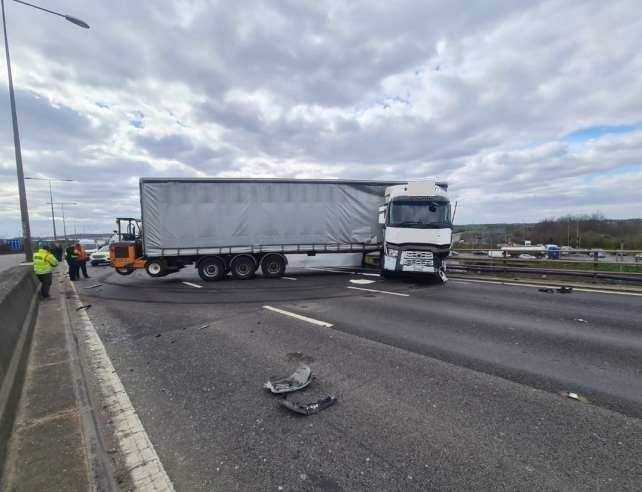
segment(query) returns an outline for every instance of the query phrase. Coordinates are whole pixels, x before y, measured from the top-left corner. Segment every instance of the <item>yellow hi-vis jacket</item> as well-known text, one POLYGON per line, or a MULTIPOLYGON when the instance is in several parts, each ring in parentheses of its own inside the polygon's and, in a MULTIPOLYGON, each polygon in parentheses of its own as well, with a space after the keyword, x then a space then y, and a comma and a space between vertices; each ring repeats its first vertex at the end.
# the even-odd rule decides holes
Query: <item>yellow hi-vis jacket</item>
POLYGON ((48 251, 42 248, 33 255, 33 265, 34 271, 36 275, 43 275, 51 272, 58 262, 54 255, 48 251))

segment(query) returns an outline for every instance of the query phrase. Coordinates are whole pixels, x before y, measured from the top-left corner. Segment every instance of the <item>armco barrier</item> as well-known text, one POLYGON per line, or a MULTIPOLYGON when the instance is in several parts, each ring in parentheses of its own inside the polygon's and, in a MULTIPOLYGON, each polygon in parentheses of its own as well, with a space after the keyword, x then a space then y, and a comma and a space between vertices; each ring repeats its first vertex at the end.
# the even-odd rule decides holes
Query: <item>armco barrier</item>
POLYGON ((38 306, 38 282, 30 266, 19 266, 0 272, 0 476, 4 465, 8 442, 12 429, 18 402, 21 392, 38 306))

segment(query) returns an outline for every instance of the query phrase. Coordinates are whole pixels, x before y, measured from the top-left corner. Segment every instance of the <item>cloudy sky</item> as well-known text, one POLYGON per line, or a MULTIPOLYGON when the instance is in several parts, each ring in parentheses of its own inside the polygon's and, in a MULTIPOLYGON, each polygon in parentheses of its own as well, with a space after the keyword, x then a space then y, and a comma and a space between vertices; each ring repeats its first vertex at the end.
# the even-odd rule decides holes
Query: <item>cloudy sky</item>
MULTIPOLYGON (((68 227, 87 232, 109 231, 115 215, 139 215, 137 182, 140 176, 294 177, 381 179, 409 179, 433 176, 449 180, 453 194, 459 200, 458 223, 529 221, 566 214, 599 211, 612 218, 642 217, 642 20, 640 0, 620 1, 422 0, 376 1, 314 0, 245 1, 183 0, 150 1, 112 0, 40 0, 40 4, 84 19, 92 28, 86 31, 59 18, 7 0, 7 16, 26 176, 73 178, 72 183, 54 183, 54 201, 77 202, 66 207, 68 227)), ((0 130, 0 238, 19 234, 19 211, 5 66, 3 58, 0 130)), ((33 234, 51 234, 47 182, 26 181, 33 234)))

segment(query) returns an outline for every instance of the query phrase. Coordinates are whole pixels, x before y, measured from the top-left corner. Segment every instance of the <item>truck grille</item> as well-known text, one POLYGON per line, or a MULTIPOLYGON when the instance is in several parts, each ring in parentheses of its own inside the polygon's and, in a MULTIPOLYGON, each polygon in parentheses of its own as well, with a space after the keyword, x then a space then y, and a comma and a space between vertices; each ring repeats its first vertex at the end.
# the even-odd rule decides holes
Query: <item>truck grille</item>
POLYGON ((433 253, 429 251, 402 251, 401 258, 401 266, 410 266, 414 265, 418 266, 431 267, 433 266, 433 253))

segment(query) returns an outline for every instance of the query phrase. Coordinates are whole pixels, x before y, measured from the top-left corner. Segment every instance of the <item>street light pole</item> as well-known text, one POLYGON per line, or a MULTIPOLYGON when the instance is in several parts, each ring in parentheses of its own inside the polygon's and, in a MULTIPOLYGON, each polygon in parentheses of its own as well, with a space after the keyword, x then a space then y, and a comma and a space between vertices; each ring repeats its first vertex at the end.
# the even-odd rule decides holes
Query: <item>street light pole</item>
POLYGON ((53 234, 54 240, 57 240, 56 224, 55 221, 54 206, 52 191, 52 181, 58 181, 71 182, 75 180, 63 178, 50 178, 28 177, 28 176, 23 179, 28 180, 33 180, 48 181, 49 185, 50 200, 51 210, 52 223, 53 229, 53 234))
POLYGON ((50 202, 47 204, 51 203, 53 207, 53 204, 60 205, 61 207, 62 216, 63 222, 63 230, 65 241, 67 241, 66 222, 64 209, 64 205, 77 205, 77 203, 75 202, 50 202))
MULTIPOLYGON (((33 258, 33 253, 25 186, 19 132, 11 67, 5 12, 5 7, 4 0, 0 0, 0 4, 2 12, 2 18, 4 38, 5 52, 6 57, 11 110, 14 141, 14 147, 20 206, 22 227, 23 243, 25 258, 26 262, 31 262, 33 258)), ((60 16, 77 25, 84 28, 89 28, 89 25, 79 19, 33 5, 21 0, 13 0, 16 2, 22 4, 56 15, 60 16)))
POLYGON ((15 154, 18 184, 22 227, 23 245, 26 262, 31 262, 33 253, 28 211, 24 179, 19 131, 16 109, 9 50, 5 14, 4 0, 0 0, 2 11, 3 30, 4 34, 5 53, 7 64, 8 80, 12 118, 15 154))

